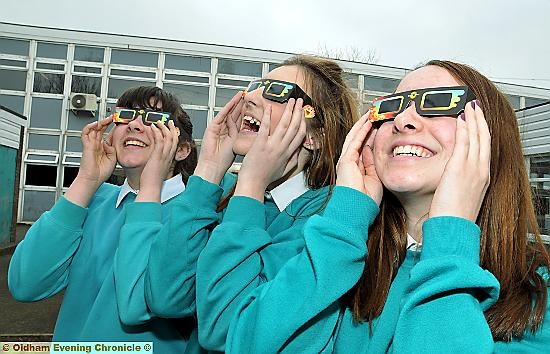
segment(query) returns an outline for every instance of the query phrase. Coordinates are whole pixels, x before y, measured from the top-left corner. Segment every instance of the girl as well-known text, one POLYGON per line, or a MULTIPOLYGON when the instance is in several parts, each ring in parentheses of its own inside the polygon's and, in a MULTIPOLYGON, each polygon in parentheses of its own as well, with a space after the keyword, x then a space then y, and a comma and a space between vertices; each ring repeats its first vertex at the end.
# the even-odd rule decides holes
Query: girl
POLYGON ((378 130, 364 116, 349 133, 338 166, 337 186, 323 216, 312 216, 305 228, 305 249, 280 271, 274 280, 260 287, 240 304, 228 334, 228 352, 321 352, 368 353, 405 352, 439 353, 443 352, 486 353, 548 352, 550 348, 550 315, 547 303, 549 257, 540 238, 533 208, 515 115, 505 97, 487 78, 468 66, 446 61, 432 61, 404 77, 395 94, 376 101, 371 110, 371 120, 377 121, 378 130))
POLYGON ((115 115, 87 125, 82 132, 83 154, 78 174, 64 196, 35 222, 17 248, 11 260, 8 277, 8 285, 13 296, 20 301, 36 301, 66 290, 54 333, 54 341, 130 341, 153 342, 155 351, 166 353, 183 352, 188 345, 171 320, 153 318, 144 300, 144 272, 151 240, 148 236, 163 224, 178 195, 186 188, 184 184, 196 165, 196 149, 193 142, 191 121, 174 96, 156 87, 138 87, 126 91, 118 100, 115 115), (112 173, 118 161, 128 177, 122 187, 104 183, 112 173), (158 194, 145 195, 148 185, 156 186, 158 194), (102 135, 113 120, 115 125, 104 141, 102 135), (134 228, 143 218, 148 221, 143 228, 134 228), (148 198, 157 203, 139 203, 148 198))

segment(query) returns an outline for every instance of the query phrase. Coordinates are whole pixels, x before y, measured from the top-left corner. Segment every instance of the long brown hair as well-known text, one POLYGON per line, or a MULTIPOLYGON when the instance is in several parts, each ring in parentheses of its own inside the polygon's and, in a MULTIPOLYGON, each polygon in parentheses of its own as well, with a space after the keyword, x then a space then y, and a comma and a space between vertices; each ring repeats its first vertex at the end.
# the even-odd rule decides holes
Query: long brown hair
MULTIPOLYGON (((448 61, 433 60, 426 64, 440 67, 447 70, 455 79, 472 89, 484 113, 491 135, 491 160, 490 183, 476 221, 481 230, 480 253, 480 266, 493 274, 500 283, 500 297, 496 304, 486 311, 485 315, 495 340, 509 341, 514 337, 521 337, 526 330, 534 332, 541 326, 547 304, 547 286, 536 268, 550 266, 549 255, 542 241, 536 219, 528 177, 523 158, 519 131, 515 114, 507 99, 490 80, 469 66, 448 61), (528 241, 528 234, 534 237, 528 241)), ((369 250, 362 277, 356 286, 350 291, 349 304, 357 321, 371 321, 381 314, 392 282, 406 255, 406 224, 405 211, 396 198, 385 189, 378 217, 369 231, 367 246, 369 250)))
MULTIPOLYGON (((316 114, 313 119, 308 119, 307 133, 311 134, 318 147, 312 151, 311 157, 304 168, 308 186, 315 189, 330 185, 334 185, 336 180, 336 167, 346 135, 358 118, 358 111, 355 96, 344 80, 342 68, 334 61, 323 57, 308 55, 296 55, 284 61, 280 66, 297 66, 303 71, 307 90, 309 95, 312 99, 316 114)), ((231 192, 220 201, 218 209, 224 209, 233 193, 231 192)))

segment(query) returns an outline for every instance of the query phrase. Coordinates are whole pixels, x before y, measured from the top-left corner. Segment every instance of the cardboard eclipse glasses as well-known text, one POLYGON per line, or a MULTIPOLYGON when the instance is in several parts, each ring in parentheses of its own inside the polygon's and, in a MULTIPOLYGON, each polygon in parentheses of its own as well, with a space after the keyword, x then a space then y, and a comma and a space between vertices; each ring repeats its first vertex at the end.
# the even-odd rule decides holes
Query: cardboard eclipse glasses
POLYGON ((280 80, 262 79, 258 79, 250 82, 244 93, 250 92, 262 87, 264 88, 262 96, 267 99, 275 102, 282 103, 286 102, 291 98, 297 99, 302 97, 303 101, 303 106, 305 118, 311 118, 315 117, 315 111, 312 105, 312 99, 295 83, 280 80))
POLYGON ((161 112, 149 109, 133 109, 121 107, 116 107, 113 116, 113 122, 116 124, 127 124, 141 115, 144 125, 148 126, 154 123, 159 122, 166 124, 169 120, 173 120, 171 114, 166 112, 161 112))
POLYGON ((439 116, 457 116, 464 111, 466 104, 476 98, 472 91, 466 86, 454 86, 452 87, 439 87, 413 90, 397 93, 391 95, 379 97, 372 101, 372 105, 369 111, 369 120, 379 127, 384 121, 393 120, 397 115, 405 110, 409 105, 414 100, 416 111, 419 115, 428 117, 439 116))

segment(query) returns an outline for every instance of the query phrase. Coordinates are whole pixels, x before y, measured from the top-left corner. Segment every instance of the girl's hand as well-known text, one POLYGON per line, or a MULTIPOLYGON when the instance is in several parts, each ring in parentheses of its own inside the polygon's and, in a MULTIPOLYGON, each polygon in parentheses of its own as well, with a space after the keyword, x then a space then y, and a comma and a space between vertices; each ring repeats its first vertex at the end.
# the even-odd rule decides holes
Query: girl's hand
POLYGON ((477 102, 473 101, 466 108, 464 114, 465 120, 457 117, 457 124, 454 150, 446 166, 440 182, 435 192, 431 205, 429 215, 431 217, 447 215, 461 217, 475 222, 490 181, 490 167, 491 139, 487 123, 483 113, 477 102))
POLYGON ((89 124, 84 127, 81 136, 83 147, 83 153, 78 173, 74 181, 65 195, 66 198, 74 203, 84 207, 88 205, 89 201, 99 186, 109 178, 115 168, 117 160, 116 153, 112 140, 112 132, 108 134, 105 140, 103 140, 103 135, 106 129, 112 121, 112 116, 100 120, 89 124))
POLYGON ((233 151, 233 144, 238 134, 238 121, 240 117, 244 101, 242 98, 242 91, 239 91, 224 107, 209 124, 205 131, 201 145, 201 150, 197 165, 194 174, 212 183, 219 184, 224 175, 231 165, 235 158, 233 151))
POLYGON ((271 104, 265 108, 260 127, 257 135, 250 149, 244 159, 239 174, 235 195, 244 195, 263 201, 265 191, 268 185, 284 176, 298 164, 298 157, 306 132, 306 124, 303 118, 302 99, 290 99, 287 104, 280 120, 274 130, 270 135, 271 113, 271 104))
POLYGON ((371 148, 376 132, 372 127, 372 123, 367 120, 368 116, 368 111, 354 125, 347 135, 343 146, 341 155, 337 165, 337 176, 336 185, 340 186, 344 186, 355 189, 370 196, 379 206, 381 202, 383 191, 382 183, 378 177, 374 165, 374 157, 371 148))
POLYGON ((152 152, 141 174, 140 181, 140 189, 135 201, 147 201, 160 202, 160 197, 162 186, 164 181, 169 175, 171 169, 174 163, 174 157, 178 147, 179 128, 175 127, 174 122, 171 120, 167 123, 168 127, 162 123, 155 123, 150 125, 150 129, 146 127, 146 133, 152 145, 152 152))

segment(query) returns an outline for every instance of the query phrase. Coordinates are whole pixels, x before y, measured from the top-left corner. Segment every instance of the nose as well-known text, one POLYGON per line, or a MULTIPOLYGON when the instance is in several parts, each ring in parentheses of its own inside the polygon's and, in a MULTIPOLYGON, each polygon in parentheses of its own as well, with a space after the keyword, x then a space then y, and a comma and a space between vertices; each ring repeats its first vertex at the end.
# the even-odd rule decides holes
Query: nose
POLYGON ((143 118, 141 114, 127 124, 127 129, 131 131, 143 132, 145 127, 144 123, 143 122, 143 118))
POLYGON ((264 88, 265 87, 261 86, 251 91, 246 92, 244 96, 244 101, 245 105, 249 105, 258 106, 262 97, 262 95, 264 88))
POLYGON ((409 132, 421 130, 423 127, 423 117, 416 112, 415 103, 414 101, 411 101, 407 108, 396 116, 394 120, 394 124, 393 129, 395 133, 400 132, 409 132))

